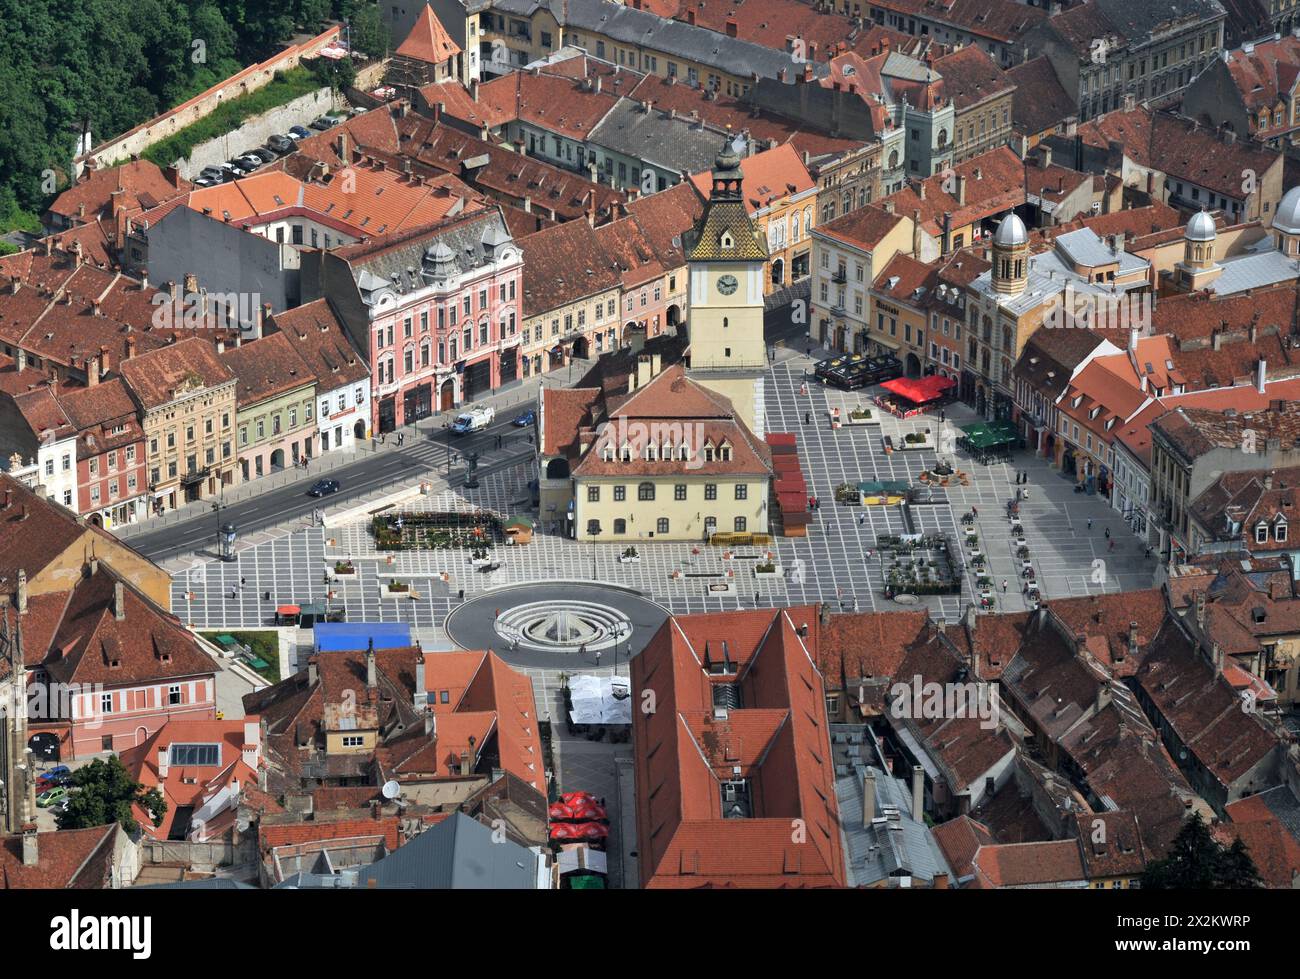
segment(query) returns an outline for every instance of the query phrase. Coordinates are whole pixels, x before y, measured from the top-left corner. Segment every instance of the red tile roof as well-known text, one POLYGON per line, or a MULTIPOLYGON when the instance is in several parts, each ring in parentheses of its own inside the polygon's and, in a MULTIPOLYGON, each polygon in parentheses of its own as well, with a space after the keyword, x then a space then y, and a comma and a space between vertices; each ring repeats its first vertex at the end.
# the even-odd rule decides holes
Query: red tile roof
POLYGON ((665 622, 631 667, 634 690, 655 689, 658 705, 653 713, 633 712, 637 788, 637 825, 644 887, 844 886, 844 870, 821 677, 794 623, 816 613, 812 608, 675 617, 665 622), (724 639, 727 660, 734 664, 744 706, 723 716, 715 715, 708 661, 722 661, 724 639), (752 812, 745 818, 723 818, 722 785, 737 766, 747 775, 752 812), (790 819, 804 820, 805 837, 792 838, 790 819))
POLYGON ((365 379, 369 373, 364 360, 355 350, 344 327, 337 318, 327 300, 322 299, 273 315, 271 322, 273 327, 278 328, 316 377, 321 392, 326 392, 365 379))
POLYGON ((433 64, 439 64, 460 53, 462 48, 451 38, 430 7, 426 2, 421 9, 411 30, 395 52, 396 56, 407 57, 433 64))
POLYGON ((1025 202, 1025 168, 1023 163, 1008 146, 1001 146, 971 159, 953 168, 953 174, 937 174, 923 180, 924 195, 910 185, 884 199, 893 203, 896 214, 912 216, 917 209, 921 212, 921 224, 930 237, 937 238, 942 234, 945 213, 951 214, 951 227, 956 228, 1001 214, 1025 202), (956 194, 958 178, 964 180, 966 203, 960 203, 956 194))
POLYGON ((315 375, 282 330, 228 349, 218 356, 235 377, 237 405, 242 409, 316 382, 315 375))
POLYGON ((189 380, 196 379, 210 389, 233 381, 235 376, 208 341, 198 337, 192 337, 171 345, 142 353, 122 363, 122 373, 129 386, 145 409, 160 407, 174 400, 180 387, 189 380))
MULTIPOLYGON (((787 143, 742 159, 743 191, 748 212, 752 217, 760 210, 782 203, 815 187, 815 183, 794 147, 787 143)), ((691 181, 703 197, 707 198, 711 185, 711 174, 706 172, 691 176, 691 181)))
POLYGON ((118 824, 113 824, 85 829, 72 829, 37 834, 38 863, 31 867, 24 866, 22 856, 22 835, 0 836, 0 889, 106 889, 113 885, 111 874, 118 824))

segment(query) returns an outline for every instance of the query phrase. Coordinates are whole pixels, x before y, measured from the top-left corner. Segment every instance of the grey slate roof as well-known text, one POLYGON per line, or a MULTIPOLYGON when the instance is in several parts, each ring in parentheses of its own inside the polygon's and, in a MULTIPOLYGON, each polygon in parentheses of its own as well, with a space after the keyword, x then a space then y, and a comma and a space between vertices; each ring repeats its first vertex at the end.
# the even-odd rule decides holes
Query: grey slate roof
POLYGON ((1055 248, 1059 248, 1078 264, 1094 267, 1110 264, 1118 259, 1120 273, 1124 274, 1147 266, 1148 262, 1128 252, 1115 252, 1090 228, 1083 228, 1060 235, 1053 242, 1055 248))
MULTIPOLYGON (((569 28, 590 31, 623 43, 649 47, 680 58, 710 65, 737 76, 747 77, 755 73, 762 77, 775 78, 783 67, 791 79, 804 68, 788 53, 605 0, 544 0, 497 0, 492 4, 494 11, 528 17, 541 6, 549 9, 559 22, 569 28)), ((819 63, 813 66, 815 77, 825 76, 829 70, 827 65, 819 63)))
POLYGON ((1267 250, 1227 259, 1219 263, 1223 270, 1221 274, 1209 284, 1210 290, 1216 294, 1234 294, 1250 289, 1291 281, 1300 275, 1300 263, 1272 247, 1272 239, 1266 238, 1260 242, 1267 245, 1267 250))
POLYGON ((688 119, 671 117, 653 108, 644 112, 637 101, 622 97, 589 134, 588 142, 627 156, 647 162, 666 170, 693 174, 707 169, 713 164, 724 132, 706 127, 695 127, 688 119))
POLYGON ((457 813, 420 834, 391 854, 359 871, 360 886, 386 888, 445 889, 536 889, 538 854, 507 839, 494 843, 492 830, 463 813, 457 813))
POLYGON ((1133 47, 1149 40, 1154 32, 1161 32, 1178 22, 1195 23, 1198 18, 1205 22, 1227 15, 1218 0, 1129 0, 1094 0, 1095 6, 1115 28, 1133 47))

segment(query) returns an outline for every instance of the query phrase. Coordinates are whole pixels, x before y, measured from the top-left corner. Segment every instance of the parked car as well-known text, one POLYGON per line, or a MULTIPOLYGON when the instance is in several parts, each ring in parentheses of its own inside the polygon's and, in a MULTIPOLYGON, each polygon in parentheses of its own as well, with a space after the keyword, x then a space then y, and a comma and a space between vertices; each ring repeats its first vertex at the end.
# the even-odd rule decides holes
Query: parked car
POLYGON ((248 173, 251 173, 264 165, 264 161, 252 154, 245 154, 237 159, 237 163, 248 173))
POLYGON ((215 166, 206 166, 199 173, 199 178, 205 178, 220 181, 223 177, 223 171, 221 167, 215 166))
POLYGON ((302 140, 308 138, 314 134, 308 129, 300 125, 295 125, 289 128, 287 135, 295 140, 302 140))
POLYGON ((246 156, 258 158, 264 164, 272 163, 278 158, 277 154, 264 147, 258 147, 249 152, 246 156))
POLYGON ((512 424, 516 427, 527 427, 535 424, 536 419, 535 410, 529 409, 519 414, 513 419, 512 424))
POLYGON ((205 188, 219 185, 224 182, 223 178, 213 178, 201 176, 192 181, 193 186, 198 187, 205 188))
POLYGON ((237 178, 247 176, 250 171, 248 167, 238 159, 233 159, 228 161, 223 165, 223 169, 237 178))
POLYGON ((38 807, 46 808, 68 796, 70 790, 66 787, 62 786, 56 786, 43 792, 38 795, 36 801, 38 807))
POLYGON ((36 782, 38 790, 43 790, 52 787, 65 784, 71 777, 71 771, 67 765, 58 765, 38 775, 36 782))
POLYGON ((266 146, 277 154, 284 155, 294 151, 296 147, 294 140, 288 135, 277 134, 270 137, 267 141, 266 146))
POLYGON ((308 491, 309 495, 315 497, 321 497, 335 493, 340 489, 340 483, 334 479, 320 479, 308 491))
POLYGON ((310 124, 310 128, 320 131, 325 131, 337 125, 338 121, 332 117, 328 116, 321 116, 315 120, 310 124))

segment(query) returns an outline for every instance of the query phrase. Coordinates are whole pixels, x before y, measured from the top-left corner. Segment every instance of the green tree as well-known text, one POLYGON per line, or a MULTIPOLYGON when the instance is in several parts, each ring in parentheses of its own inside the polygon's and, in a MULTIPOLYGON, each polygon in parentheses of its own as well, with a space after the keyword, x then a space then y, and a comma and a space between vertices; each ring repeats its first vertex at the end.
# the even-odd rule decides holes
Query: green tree
POLYGON ((1241 889, 1256 889, 1263 886, 1257 869, 1244 844, 1238 839, 1227 849, 1215 840, 1198 812, 1183 826, 1164 859, 1148 864, 1141 881, 1142 890, 1241 889))
POLYGON ((74 786, 67 809, 56 816, 60 829, 90 828, 117 821, 127 833, 134 833, 140 826, 133 813, 133 804, 140 803, 149 814, 155 827, 160 824, 168 806, 157 788, 146 789, 132 778, 116 755, 106 760, 96 759, 73 773, 72 780, 74 786))
POLYGON ((381 18, 377 4, 364 2, 350 2, 344 0, 337 5, 336 16, 348 20, 352 49, 374 58, 382 58, 389 54, 393 45, 389 30, 381 18))

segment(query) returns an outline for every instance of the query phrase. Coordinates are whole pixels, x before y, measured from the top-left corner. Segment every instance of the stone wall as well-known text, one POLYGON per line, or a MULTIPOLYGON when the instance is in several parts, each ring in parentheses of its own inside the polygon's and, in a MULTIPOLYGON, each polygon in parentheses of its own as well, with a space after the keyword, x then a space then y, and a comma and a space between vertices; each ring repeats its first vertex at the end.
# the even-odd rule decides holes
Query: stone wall
POLYGON ((205 166, 218 166, 230 159, 264 145, 269 136, 285 133, 292 125, 307 126, 318 117, 342 107, 327 86, 248 119, 239 128, 195 146, 187 160, 177 162, 177 168, 183 178, 193 180, 205 166))

